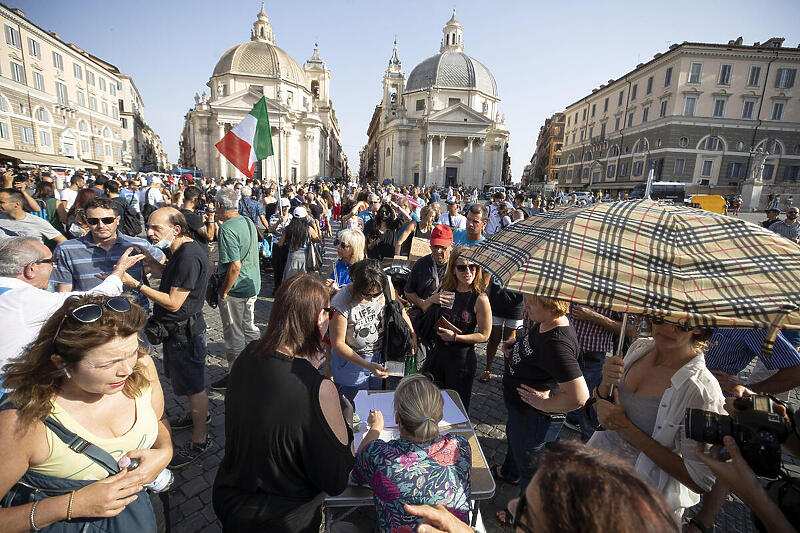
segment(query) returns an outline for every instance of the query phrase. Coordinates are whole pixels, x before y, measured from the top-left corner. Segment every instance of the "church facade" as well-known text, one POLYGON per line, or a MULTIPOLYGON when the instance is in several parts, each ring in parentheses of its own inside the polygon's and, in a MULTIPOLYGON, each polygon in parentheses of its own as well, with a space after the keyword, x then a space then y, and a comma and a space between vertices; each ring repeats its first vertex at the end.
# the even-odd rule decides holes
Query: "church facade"
POLYGON ((195 105, 186 115, 180 143, 181 167, 203 169, 204 175, 216 178, 245 178, 243 174, 225 159, 214 145, 245 117, 262 96, 266 97, 275 155, 269 158, 263 168, 257 163, 254 177, 285 183, 294 183, 320 177, 338 177, 346 175, 346 159, 342 150, 340 132, 330 98, 331 75, 315 46, 312 57, 302 66, 277 45, 273 29, 263 5, 252 28, 250 41, 232 47, 221 56, 207 84, 211 94, 195 95, 195 105))
POLYGON ((360 176, 362 180, 392 180, 396 184, 406 184, 440 186, 460 184, 477 187, 502 181, 503 165, 509 137, 504 118, 497 109, 500 101, 495 80, 488 68, 464 53, 463 28, 454 13, 443 29, 443 37, 439 54, 429 57, 413 68, 407 79, 403 73, 396 42, 383 79, 383 96, 380 104, 376 107, 367 132, 368 142, 362 151, 360 176))

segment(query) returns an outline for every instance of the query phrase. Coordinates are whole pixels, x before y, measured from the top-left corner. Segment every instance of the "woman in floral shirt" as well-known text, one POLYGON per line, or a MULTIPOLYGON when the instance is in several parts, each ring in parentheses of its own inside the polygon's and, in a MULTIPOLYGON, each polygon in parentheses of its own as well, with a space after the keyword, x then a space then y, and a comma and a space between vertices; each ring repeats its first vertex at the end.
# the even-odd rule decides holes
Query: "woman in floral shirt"
POLYGON ((381 532, 412 533, 421 518, 405 513, 403 505, 441 504, 462 521, 468 521, 470 486, 471 451, 466 438, 456 434, 439 435, 438 422, 442 419, 443 401, 440 391, 427 377, 417 374, 404 377, 397 388, 394 398, 395 415, 401 438, 387 442, 378 439, 383 426, 383 417, 380 411, 371 412, 367 421, 370 427, 359 448, 353 475, 358 482, 370 485, 374 492, 375 501, 381 532))

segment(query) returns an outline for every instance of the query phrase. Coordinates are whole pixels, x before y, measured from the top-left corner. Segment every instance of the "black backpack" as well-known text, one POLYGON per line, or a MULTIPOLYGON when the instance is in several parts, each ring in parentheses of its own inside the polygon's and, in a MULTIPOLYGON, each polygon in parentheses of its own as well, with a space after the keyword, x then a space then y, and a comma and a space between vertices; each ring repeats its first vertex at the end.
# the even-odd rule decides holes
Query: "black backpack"
POLYGON ((405 362, 406 358, 410 353, 413 345, 412 335, 411 330, 403 317, 403 306, 397 301, 391 299, 388 283, 384 289, 384 295, 386 303, 384 314, 384 326, 383 355, 386 361, 400 361, 405 362))
POLYGON ((150 187, 148 187, 145 192, 144 197, 144 205, 141 206, 141 212, 144 220, 147 221, 152 213, 158 208, 149 203, 149 195, 150 187))
POLYGON ((130 202, 126 202, 122 196, 115 198, 120 216, 119 230, 123 233, 130 236, 139 236, 141 233, 143 228, 138 214, 132 206, 130 202))

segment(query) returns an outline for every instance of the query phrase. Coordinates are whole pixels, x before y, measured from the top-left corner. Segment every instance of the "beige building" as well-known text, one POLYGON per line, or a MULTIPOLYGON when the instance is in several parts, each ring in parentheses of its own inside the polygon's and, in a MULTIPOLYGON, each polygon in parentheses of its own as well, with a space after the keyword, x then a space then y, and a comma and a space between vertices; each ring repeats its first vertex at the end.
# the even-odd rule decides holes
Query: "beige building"
POLYGON ((121 88, 118 92, 124 162, 132 169, 136 171, 153 171, 166 172, 170 170, 170 166, 167 155, 163 148, 160 137, 153 131, 144 119, 144 105, 140 94, 132 78, 125 74, 120 74, 121 88))
POLYGON ((403 73, 396 42, 383 79, 383 96, 380 104, 376 107, 367 132, 368 139, 362 159, 364 165, 360 171, 362 179, 382 181, 390 178, 396 184, 407 184, 441 186, 460 184, 481 187, 485 184, 499 183, 509 178, 507 152, 509 133, 505 125, 505 117, 499 113, 499 97, 496 81, 487 67, 465 53, 464 30, 454 13, 444 26, 439 53, 425 59, 410 71, 407 79, 403 73))
POLYGON ((202 169, 206 176, 225 178, 244 178, 243 174, 221 155, 214 145, 229 131, 241 121, 262 97, 266 97, 275 155, 269 158, 262 173, 261 162, 256 163, 254 176, 294 183, 312 178, 346 176, 347 162, 341 147, 340 132, 330 96, 331 73, 320 56, 318 46, 314 47, 312 57, 302 66, 276 44, 276 36, 263 5, 250 31, 250 40, 232 47, 220 57, 207 84, 210 93, 195 94, 195 106, 186 115, 181 140, 180 166, 202 169))
POLYGON ((547 184, 558 183, 564 137, 565 115, 561 113, 556 113, 545 121, 540 130, 536 145, 536 149, 531 161, 531 169, 528 180, 523 179, 523 185, 541 184, 537 188, 547 184))
POLYGON ((120 102, 123 76, 116 67, 92 55, 73 44, 64 42, 55 32, 45 30, 27 19, 21 10, 8 8, 0 3, 0 21, 6 46, 0 47, 0 158, 17 162, 67 168, 82 168, 125 171, 131 169, 121 122, 120 102))
POLYGON ((688 193, 731 194, 743 190, 745 179, 753 175, 755 154, 760 149, 767 153, 763 168, 762 206, 772 196, 796 189, 800 194, 800 91, 796 74, 800 65, 800 49, 783 47, 783 38, 745 46, 740 38, 725 44, 689 43, 676 44, 617 79, 611 79, 565 109, 565 136, 558 183, 565 190, 589 189, 607 194, 627 193, 646 180, 649 168, 653 166, 656 180, 684 182, 688 193))

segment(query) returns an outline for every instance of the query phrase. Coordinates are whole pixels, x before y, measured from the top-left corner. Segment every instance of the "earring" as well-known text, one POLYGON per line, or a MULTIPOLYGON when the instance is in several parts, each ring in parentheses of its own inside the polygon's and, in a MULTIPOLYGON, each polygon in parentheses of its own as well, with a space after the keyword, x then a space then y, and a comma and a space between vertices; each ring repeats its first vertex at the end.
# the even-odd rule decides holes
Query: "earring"
POLYGON ((68 369, 66 368, 64 368, 64 371, 66 378, 71 379, 71 375, 68 369))

